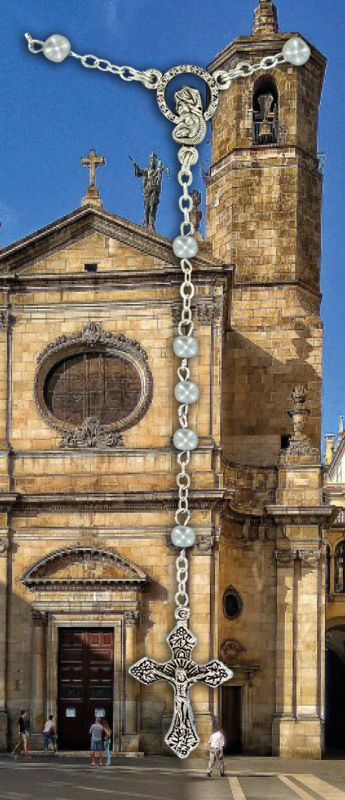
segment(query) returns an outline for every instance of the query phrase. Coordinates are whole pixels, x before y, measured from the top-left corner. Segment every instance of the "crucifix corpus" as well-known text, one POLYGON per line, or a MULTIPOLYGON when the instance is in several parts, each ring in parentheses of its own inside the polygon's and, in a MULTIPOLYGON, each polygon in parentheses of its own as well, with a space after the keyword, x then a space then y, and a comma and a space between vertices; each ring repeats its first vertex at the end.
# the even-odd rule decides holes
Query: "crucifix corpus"
POLYGON ((187 590, 188 568, 186 550, 195 544, 196 532, 189 524, 191 513, 189 506, 190 473, 186 471, 193 452, 198 446, 198 434, 188 426, 188 406, 199 401, 199 386, 191 380, 189 361, 198 354, 199 342, 193 335, 194 326, 191 303, 195 293, 195 287, 192 281, 192 259, 199 253, 192 213, 193 197, 189 190, 193 180, 192 167, 197 164, 199 156, 197 146, 204 140, 208 122, 216 112, 221 91, 227 90, 234 80, 245 78, 261 71, 272 70, 287 63, 300 67, 308 61, 311 53, 307 44, 296 35, 284 43, 282 52, 261 59, 258 63, 240 63, 230 70, 217 69, 212 75, 202 67, 186 64, 173 67, 164 74, 154 68, 141 71, 129 66, 118 66, 103 58, 88 54, 80 55, 72 51, 70 41, 64 36, 55 33, 45 41, 33 39, 30 34, 25 34, 29 50, 34 54, 42 52, 48 60, 59 63, 69 56, 80 62, 82 66, 108 72, 126 81, 138 81, 146 88, 156 92, 157 103, 162 114, 174 125, 172 136, 179 148, 177 153, 180 166, 177 178, 182 190, 178 205, 183 218, 180 227, 180 233, 172 242, 173 253, 180 262, 182 277, 180 291, 182 302, 181 318, 172 345, 173 352, 179 361, 177 371, 178 382, 173 390, 178 404, 178 427, 173 436, 173 441, 177 454, 178 468, 176 478, 178 497, 174 526, 171 531, 171 542, 181 551, 176 561, 177 592, 175 596, 175 618, 178 624, 166 638, 174 656, 164 664, 144 657, 130 668, 130 674, 146 685, 161 679, 167 681, 174 687, 174 705, 173 720, 165 741, 180 758, 185 758, 200 742, 195 728, 189 695, 190 687, 197 682, 203 682, 209 686, 215 687, 232 678, 233 674, 229 668, 216 659, 202 666, 192 662, 191 655, 196 639, 188 627, 190 612, 187 590), (193 87, 185 86, 175 92, 175 111, 169 107, 166 100, 167 86, 177 75, 192 75, 200 77, 207 89, 206 107, 200 92, 193 87))

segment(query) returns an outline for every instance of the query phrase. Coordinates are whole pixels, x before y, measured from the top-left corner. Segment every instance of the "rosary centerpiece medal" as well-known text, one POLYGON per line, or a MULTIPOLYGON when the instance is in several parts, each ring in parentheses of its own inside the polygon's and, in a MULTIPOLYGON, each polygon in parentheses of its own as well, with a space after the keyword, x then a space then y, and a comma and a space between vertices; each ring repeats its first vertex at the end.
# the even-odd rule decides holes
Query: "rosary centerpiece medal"
POLYGON ((241 63, 231 70, 218 70, 212 74, 198 66, 186 64, 174 67, 164 74, 155 68, 141 71, 132 67, 116 65, 105 59, 92 55, 80 55, 72 51, 69 39, 59 34, 54 34, 45 41, 32 38, 30 34, 25 34, 29 51, 35 54, 41 52, 51 61, 58 63, 70 56, 79 61, 84 67, 109 72, 126 81, 140 81, 145 88, 156 91, 158 105, 162 113, 174 126, 172 137, 179 146, 178 157, 180 165, 178 180, 182 190, 178 205, 183 217, 180 227, 180 235, 173 240, 173 252, 180 262, 182 278, 180 288, 182 310, 177 335, 173 342, 173 351, 179 362, 177 373, 178 380, 174 391, 178 406, 178 427, 172 439, 177 452, 178 471, 176 477, 178 493, 178 505, 175 515, 175 526, 171 532, 171 541, 180 552, 176 560, 177 591, 175 595, 175 613, 176 625, 166 638, 173 656, 166 662, 158 662, 146 656, 129 668, 129 673, 145 685, 165 679, 174 689, 173 717, 165 742, 179 758, 186 758, 200 741, 195 728, 189 690, 197 682, 215 688, 233 677, 232 671, 217 658, 200 665, 193 661, 192 652, 197 640, 188 626, 190 613, 187 589, 188 575, 188 562, 186 550, 194 545, 196 538, 195 530, 190 526, 189 493, 191 481, 188 469, 192 451, 198 447, 198 435, 188 425, 188 409, 199 400, 199 386, 191 380, 190 360, 198 354, 198 341, 193 335, 193 322, 191 304, 195 291, 192 279, 192 260, 198 253, 198 244, 191 219, 193 200, 189 190, 193 180, 192 168, 198 161, 197 146, 204 140, 208 121, 216 111, 220 91, 228 89, 233 80, 247 77, 261 70, 273 69, 286 63, 298 66, 305 64, 310 56, 310 48, 301 38, 294 37, 285 43, 281 53, 264 58, 256 64, 241 63), (195 75, 204 80, 208 90, 208 104, 205 110, 200 92, 193 87, 185 86, 174 93, 176 112, 170 110, 165 98, 166 88, 171 80, 180 74, 195 75))

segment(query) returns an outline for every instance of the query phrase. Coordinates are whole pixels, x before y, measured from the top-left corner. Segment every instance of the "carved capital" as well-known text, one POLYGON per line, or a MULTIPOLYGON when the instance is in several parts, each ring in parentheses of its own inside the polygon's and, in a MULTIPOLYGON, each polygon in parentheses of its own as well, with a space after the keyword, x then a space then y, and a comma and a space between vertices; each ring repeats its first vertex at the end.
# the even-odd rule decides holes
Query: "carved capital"
POLYGON ((302 548, 298 550, 299 557, 303 565, 310 567, 317 566, 321 558, 322 552, 321 548, 308 548, 304 549, 302 548))
POLYGON ((283 548, 281 549, 276 549, 274 552, 274 556, 277 562, 278 566, 285 566, 293 563, 298 556, 298 551, 291 548, 283 548))
MULTIPOLYGON (((201 325, 211 325, 216 322, 220 321, 222 314, 222 302, 221 298, 214 300, 210 299, 199 299, 196 304, 191 306, 193 318, 201 325)), ((173 324, 176 327, 179 323, 181 319, 182 305, 181 303, 177 303, 171 306, 171 312, 173 324)))
POLYGON ((6 332, 9 330, 11 330, 15 322, 15 319, 8 309, 1 309, 0 312, 0 332, 6 332))
POLYGON ((194 546, 193 550, 195 554, 202 555, 206 555, 210 553, 215 544, 214 537, 205 535, 199 535, 194 546))
POLYGON ((274 556, 278 564, 282 566, 291 564, 298 559, 304 566, 313 567, 319 563, 322 553, 322 548, 318 547, 304 547, 303 546, 296 548, 282 548, 274 551, 274 556))
POLYGON ((35 609, 32 609, 31 614, 34 626, 37 627, 43 627, 47 624, 48 618, 48 614, 47 612, 43 612, 43 613, 35 609))
POLYGON ((0 538, 0 556, 2 555, 6 555, 7 552, 9 548, 9 541, 6 539, 2 538, 1 540, 0 538))
POLYGON ((140 616, 140 612, 137 610, 125 611, 124 614, 124 618, 126 626, 136 626, 139 620, 140 616))

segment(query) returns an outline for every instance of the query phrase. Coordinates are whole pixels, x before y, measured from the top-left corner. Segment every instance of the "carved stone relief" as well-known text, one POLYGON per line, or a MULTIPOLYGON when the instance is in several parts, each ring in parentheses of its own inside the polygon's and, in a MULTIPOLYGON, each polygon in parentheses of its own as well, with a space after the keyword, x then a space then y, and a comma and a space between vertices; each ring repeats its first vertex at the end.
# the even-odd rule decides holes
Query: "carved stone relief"
POLYGON ((221 656, 225 663, 230 664, 237 664, 239 660, 241 655, 246 652, 246 648, 236 639, 228 639, 223 642, 221 649, 221 656))

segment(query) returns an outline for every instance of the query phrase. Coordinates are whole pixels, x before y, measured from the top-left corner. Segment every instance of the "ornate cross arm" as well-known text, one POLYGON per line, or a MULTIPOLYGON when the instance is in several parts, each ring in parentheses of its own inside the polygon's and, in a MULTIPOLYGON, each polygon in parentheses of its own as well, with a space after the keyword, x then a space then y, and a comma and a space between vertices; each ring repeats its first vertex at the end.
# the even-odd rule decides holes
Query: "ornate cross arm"
POLYGON ((196 732, 189 692, 192 685, 197 682, 202 682, 214 688, 233 677, 232 671, 226 666, 216 659, 204 665, 198 665, 190 658, 197 639, 184 623, 179 623, 170 633, 167 640, 173 655, 171 659, 163 664, 146 657, 142 658, 129 669, 130 674, 144 684, 149 684, 159 680, 166 680, 174 687, 174 707, 172 723, 165 737, 166 744, 181 758, 187 757, 192 750, 196 748, 199 742, 199 738, 196 732))

